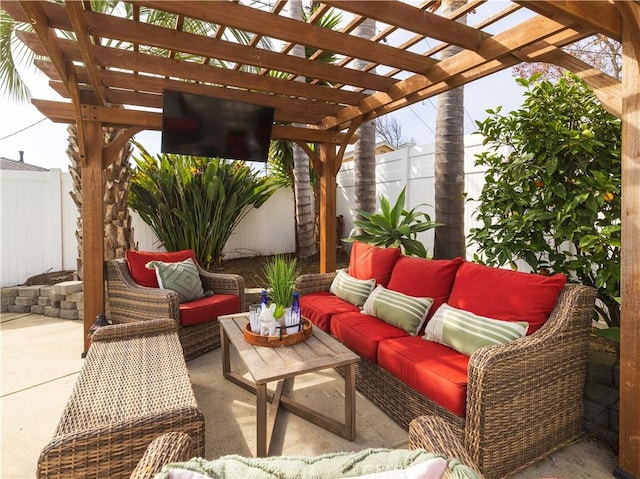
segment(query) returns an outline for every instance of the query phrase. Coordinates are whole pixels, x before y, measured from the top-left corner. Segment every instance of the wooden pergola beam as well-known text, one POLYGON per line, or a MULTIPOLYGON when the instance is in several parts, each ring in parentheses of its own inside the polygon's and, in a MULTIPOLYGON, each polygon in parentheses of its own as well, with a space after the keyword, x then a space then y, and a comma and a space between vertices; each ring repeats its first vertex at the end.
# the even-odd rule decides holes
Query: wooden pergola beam
MULTIPOLYGON (((466 25, 426 11, 405 3, 393 2, 379 0, 374 2, 357 0, 352 0, 348 2, 333 0, 325 0, 324 3, 361 16, 392 24, 396 27, 417 33, 452 45, 456 45, 469 50, 477 50, 482 40, 482 32, 466 25), (421 19, 418 23, 415 18, 421 19)), ((380 62, 379 58, 376 62, 380 62)))
POLYGON ((627 478, 640 478, 640 295, 640 275, 637 268, 640 263, 640 249, 638 245, 638 232, 640 228, 640 7, 636 2, 617 1, 616 6, 620 10, 622 21, 622 53, 623 57, 622 84, 622 192, 621 278, 620 371, 619 471, 623 473, 615 476, 627 478))
POLYGON ((595 31, 604 34, 609 37, 620 41, 622 37, 620 19, 616 6, 609 2, 600 0, 577 1, 557 0, 538 1, 540 0, 514 0, 519 4, 524 6, 531 10, 539 13, 551 18, 564 17, 590 27, 595 31))
POLYGON ((88 73, 95 96, 99 105, 106 105, 105 89, 99 77, 96 56, 93 49, 93 45, 89 37, 89 29, 84 15, 83 4, 79 2, 69 2, 67 6, 72 26, 77 36, 77 44, 79 48, 82 60, 88 73))
MULTIPOLYGON (((143 127, 149 130, 162 130, 162 113, 109 107, 101 107, 94 105, 81 105, 81 119, 86 122, 98 122, 111 127, 143 127)), ((342 144, 348 136, 347 134, 326 130, 288 126, 273 125, 272 138, 290 141, 304 141, 310 143, 319 143, 342 144)), ((54 101, 32 100, 33 105, 46 116, 55 122, 64 123, 73 123, 75 119, 73 104, 54 101)))

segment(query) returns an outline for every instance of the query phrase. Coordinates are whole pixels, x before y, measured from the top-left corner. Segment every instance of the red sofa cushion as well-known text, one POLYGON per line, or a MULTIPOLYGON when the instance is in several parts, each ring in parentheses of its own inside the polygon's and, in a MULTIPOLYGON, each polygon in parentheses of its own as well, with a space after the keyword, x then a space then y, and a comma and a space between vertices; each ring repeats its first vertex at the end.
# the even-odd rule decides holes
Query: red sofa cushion
POLYGON ((341 299, 327 291, 320 291, 307 294, 301 297, 299 301, 301 313, 302 317, 306 318, 325 332, 329 332, 331 319, 334 314, 348 312, 358 312, 359 310, 356 306, 341 299))
POLYGON ((358 312, 351 312, 334 315, 331 320, 330 329, 331 334, 337 338, 346 346, 361 356, 375 363, 378 361, 378 346, 380 342, 390 338, 396 338, 408 336, 408 333, 402 329, 391 325, 377 318, 358 312))
POLYGON ((159 288, 155 269, 146 269, 146 264, 151 261, 159 261, 167 263, 173 263, 183 261, 190 258, 197 264, 195 256, 192 250, 183 250, 175 252, 148 252, 132 250, 127 250, 125 254, 131 276, 140 286, 159 288))
POLYGON ((241 311, 239 296, 224 294, 214 294, 213 296, 205 297, 188 302, 179 304, 180 318, 180 322, 182 326, 190 326, 206 322, 211 321, 222 315, 236 313, 241 311))
POLYGON ((420 337, 410 336, 383 341, 380 345, 378 351, 378 361, 379 365, 405 383, 431 399, 456 415, 461 417, 465 417, 469 357, 457 352, 452 349, 437 343, 425 340, 420 337))
POLYGON ((449 260, 429 260, 415 257, 403 256, 396 262, 387 288, 410 296, 419 297, 428 297, 434 300, 427 316, 427 322, 439 307, 448 300, 457 271, 464 260, 460 257, 449 260))
POLYGON ((374 278, 377 284, 387 287, 394 266, 401 254, 400 248, 382 248, 355 241, 353 245, 351 252, 348 274, 356 278, 363 280, 374 278))
POLYGON ((566 283, 566 276, 562 274, 547 276, 485 266, 470 262, 465 262, 458 270, 448 302, 450 306, 469 311, 478 315, 500 320, 511 321, 525 321, 529 323, 527 335, 531 334, 544 325, 555 305, 559 294, 566 283))

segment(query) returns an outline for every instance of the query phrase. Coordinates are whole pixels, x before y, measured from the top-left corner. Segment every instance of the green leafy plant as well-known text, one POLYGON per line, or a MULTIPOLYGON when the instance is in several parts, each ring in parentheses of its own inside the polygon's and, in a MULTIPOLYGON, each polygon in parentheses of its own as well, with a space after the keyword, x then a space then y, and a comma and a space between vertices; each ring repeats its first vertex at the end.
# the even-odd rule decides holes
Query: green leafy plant
POLYGON ((515 265, 516 259, 522 259, 535 271, 540 273, 563 272, 571 281, 595 287, 598 291, 597 313, 611 326, 619 326, 620 266, 621 199, 621 122, 605 111, 598 103, 592 91, 578 78, 568 75, 556 82, 519 79, 519 83, 528 89, 523 106, 507 115, 500 115, 500 109, 491 112, 487 119, 478 123, 479 131, 485 137, 484 142, 489 148, 477 157, 477 164, 487 167, 484 186, 479 198, 480 204, 476 216, 481 225, 471 230, 470 240, 479 246, 479 254, 475 259, 493 265, 515 265))
POLYGON ((381 213, 371 213, 360 210, 355 210, 363 219, 354 220, 354 226, 361 231, 357 234, 353 234, 344 240, 349 242, 358 241, 382 247, 402 247, 406 254, 427 258, 427 251, 423 244, 416 239, 418 233, 423 232, 441 225, 432 221, 427 213, 416 211, 420 204, 408 211, 404 209, 406 188, 405 186, 392 207, 386 197, 380 196, 381 213))
POLYGON ((269 177, 260 177, 243 162, 178 155, 158 155, 154 159, 141 145, 137 144, 142 157, 135 157, 136 167, 132 175, 129 197, 129 204, 154 231, 166 249, 170 251, 193 249, 198 261, 205 269, 219 263, 222 258, 222 251, 230 235, 252 207, 260 207, 275 192, 276 186, 269 177))
POLYGON ((289 257, 282 255, 275 255, 266 262, 263 267, 263 279, 269 286, 269 292, 272 302, 276 304, 276 309, 274 315, 277 318, 282 316, 286 307, 291 307, 296 278, 300 275, 300 270, 297 265, 297 259, 294 257, 289 257))

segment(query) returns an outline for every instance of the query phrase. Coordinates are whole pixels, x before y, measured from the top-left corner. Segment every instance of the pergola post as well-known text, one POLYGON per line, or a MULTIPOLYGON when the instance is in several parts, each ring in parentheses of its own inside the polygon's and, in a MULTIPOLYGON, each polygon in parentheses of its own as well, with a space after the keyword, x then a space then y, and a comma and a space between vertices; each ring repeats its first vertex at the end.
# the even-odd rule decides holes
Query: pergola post
POLYGON ((336 229, 336 188, 337 184, 336 177, 337 172, 336 163, 336 148, 334 144, 326 143, 320 144, 320 163, 321 167, 320 176, 320 186, 319 190, 320 194, 319 202, 320 208, 319 216, 320 242, 320 273, 333 272, 336 268, 336 250, 337 246, 336 229))
POLYGON ((637 24, 640 20, 640 6, 631 2, 625 5, 620 2, 623 34, 622 107, 622 224, 621 247, 621 316, 620 379, 619 470, 615 471, 618 477, 633 477, 640 478, 640 293, 640 247, 638 242, 640 226, 640 28, 637 24))
POLYGON ((84 145, 85 159, 82 164, 82 234, 83 248, 82 252, 83 266, 84 314, 84 353, 88 351, 88 332, 97 315, 105 311, 104 282, 104 221, 103 194, 104 182, 103 155, 103 141, 102 124, 98 122, 84 121, 82 127, 84 131, 84 145))

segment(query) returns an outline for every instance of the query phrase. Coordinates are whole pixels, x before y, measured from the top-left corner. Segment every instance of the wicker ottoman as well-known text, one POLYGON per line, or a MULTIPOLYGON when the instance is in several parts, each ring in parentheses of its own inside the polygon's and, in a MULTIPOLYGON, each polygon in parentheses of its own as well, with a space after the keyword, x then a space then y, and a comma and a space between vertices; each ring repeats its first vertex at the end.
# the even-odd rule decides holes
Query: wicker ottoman
POLYGON ((166 432, 177 431, 188 434, 191 439, 191 455, 195 456, 204 454, 204 417, 198 409, 191 385, 174 321, 169 318, 103 327, 97 332, 53 438, 40 455, 37 472, 39 478, 107 477, 112 478, 128 478, 138 461, 154 438, 166 432))

